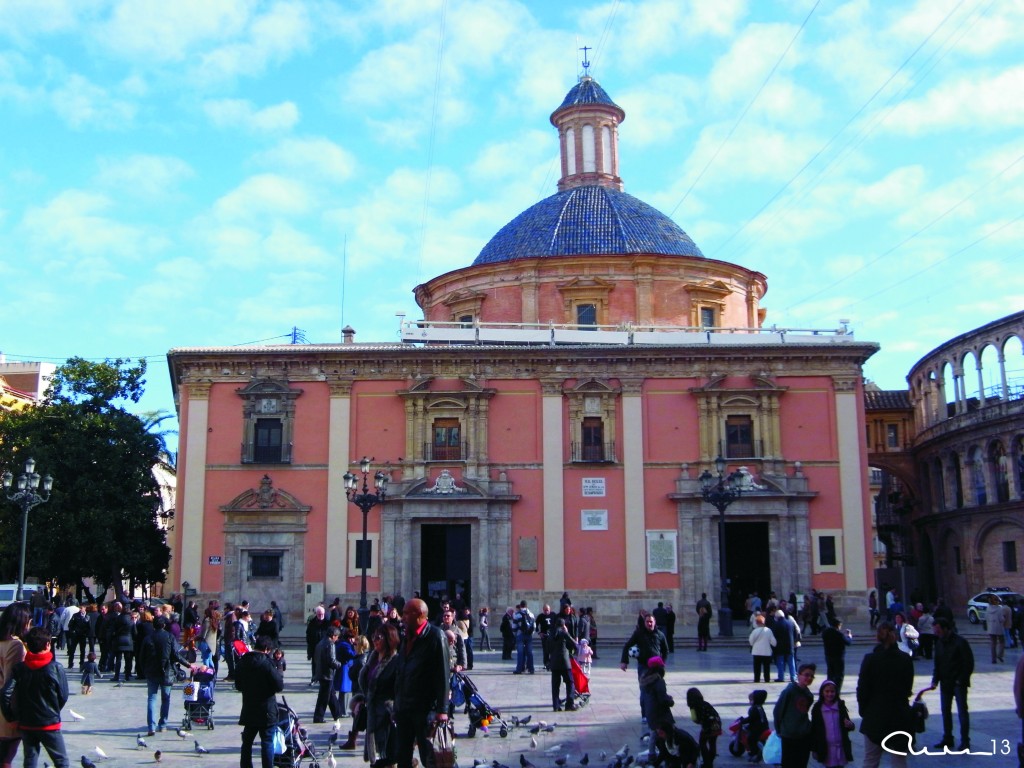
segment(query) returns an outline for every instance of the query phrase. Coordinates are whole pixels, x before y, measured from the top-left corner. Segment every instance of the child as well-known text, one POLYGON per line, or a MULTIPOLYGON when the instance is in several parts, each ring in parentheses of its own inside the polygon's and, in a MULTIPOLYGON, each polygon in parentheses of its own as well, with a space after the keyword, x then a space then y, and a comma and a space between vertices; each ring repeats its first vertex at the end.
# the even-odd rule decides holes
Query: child
POLYGON ((827 679, 819 688, 819 697, 811 711, 811 737, 812 751, 816 760, 828 768, 840 768, 853 760, 851 743, 849 732, 853 730, 854 724, 850 718, 845 702, 839 696, 836 684, 827 679))
POLYGON ((770 728, 766 714, 763 706, 767 698, 768 692, 763 689, 756 689, 749 694, 748 699, 750 706, 743 725, 747 731, 747 743, 748 761, 753 762, 760 762, 762 745, 770 728))
POLYGON ((699 744, 702 760, 702 768, 713 768, 713 763, 717 753, 717 739, 722 731, 721 719, 715 708, 709 703, 705 701, 699 689, 694 687, 687 690, 687 704, 691 712, 691 720, 700 725, 699 744))
POLYGON ((589 677, 591 673, 593 656, 593 651, 590 646, 588 639, 582 638, 578 641, 577 658, 585 675, 589 677))
POLYGON ((679 728, 670 719, 655 724, 655 743, 652 749, 653 753, 650 764, 656 768, 662 765, 666 768, 696 768, 700 751, 699 746, 692 736, 679 728))
POLYGON ((42 745, 55 765, 69 765, 61 728, 61 710, 70 696, 65 669, 56 660, 51 650, 51 631, 49 627, 32 627, 24 638, 27 650, 24 661, 16 664, 0 695, 0 708, 8 721, 17 722, 23 744, 25 765, 36 766, 42 745))
POLYGON ((284 652, 280 647, 273 652, 272 660, 274 667, 282 672, 282 673, 286 671, 286 661, 284 652))
POLYGON ((99 679, 101 676, 96 661, 96 653, 90 652, 87 657, 87 661, 80 665, 82 674, 81 681, 83 695, 88 695, 92 693, 93 682, 94 678, 99 679))

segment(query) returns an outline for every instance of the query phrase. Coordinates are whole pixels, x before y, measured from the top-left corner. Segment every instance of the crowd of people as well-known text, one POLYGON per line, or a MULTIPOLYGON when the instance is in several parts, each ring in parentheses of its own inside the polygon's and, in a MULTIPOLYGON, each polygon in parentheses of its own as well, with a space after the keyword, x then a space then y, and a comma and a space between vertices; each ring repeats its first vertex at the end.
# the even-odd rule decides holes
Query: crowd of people
MULTIPOLYGON (((134 677, 147 682, 146 730, 151 735, 167 728, 172 684, 190 671, 228 669, 224 679, 242 692, 242 766, 250 766, 257 735, 263 767, 273 766, 273 735, 279 721, 276 695, 282 690, 287 663, 279 642, 286 617, 274 602, 253 621, 247 601, 236 605, 210 600, 204 609, 179 596, 158 605, 116 600, 99 606, 10 604, 0 618, 0 766, 11 766, 20 744, 33 762, 44 748, 56 766, 68 765, 59 725, 68 696, 68 675, 57 654, 67 652, 67 670, 78 668, 84 696, 103 677, 118 685, 134 677)), ((431 728, 453 717, 452 674, 473 669, 474 648, 490 650, 490 608, 471 609, 461 598, 436 600, 433 621, 425 600, 394 595, 375 601, 365 617, 339 600, 317 606, 304 626, 312 686, 318 687, 313 723, 326 723, 328 713, 339 731, 344 715, 351 715, 347 738, 336 746, 355 751, 361 734, 363 759, 373 768, 411 768, 417 747, 421 766, 432 766, 431 728)), ((829 768, 852 762, 851 733, 855 727, 844 693, 845 656, 852 639, 826 595, 814 593, 802 602, 752 595, 749 642, 755 684, 771 682, 772 662, 782 687, 774 698, 763 687, 751 690, 742 729, 748 758, 756 763, 778 743, 777 763, 805 768, 811 756, 829 768), (827 670, 815 697, 812 686, 819 669, 798 659, 803 638, 819 633, 827 670)), ((861 662, 854 690, 864 748, 863 766, 877 766, 886 750, 901 747, 898 732, 915 733, 912 703, 915 658, 934 662, 930 690, 939 689, 943 737, 934 749, 970 749, 969 687, 975 661, 969 643, 957 633, 951 612, 944 605, 907 612, 890 597, 871 620, 877 643, 861 662), (952 704, 958 709, 959 739, 954 739, 952 704)), ((717 709, 698 687, 690 687, 682 700, 697 731, 691 736, 672 713, 677 701, 666 681, 666 659, 676 650, 667 629, 675 623, 671 607, 659 602, 652 611, 640 611, 635 629, 622 647, 618 666, 624 671, 635 662, 642 722, 650 731, 650 760, 670 766, 713 768, 723 727, 717 709)), ((526 599, 507 609, 500 623, 503 659, 516 660, 512 674, 534 674, 534 641, 540 662, 551 675, 551 707, 557 712, 576 708, 571 664, 589 665, 596 658, 597 626, 592 608, 576 610, 566 592, 555 611, 547 604, 534 616, 526 599)), ((698 652, 707 649, 712 606, 704 594, 695 606, 698 652)), ((1024 699, 1024 664, 1018 664, 1016 687, 1018 715, 1024 699)), ((988 622, 1002 628, 1004 617, 998 602, 989 605, 988 622)), ((1007 643, 991 642, 993 664, 1001 662, 1007 643)), ((905 758, 889 753, 892 765, 905 765, 905 758)))

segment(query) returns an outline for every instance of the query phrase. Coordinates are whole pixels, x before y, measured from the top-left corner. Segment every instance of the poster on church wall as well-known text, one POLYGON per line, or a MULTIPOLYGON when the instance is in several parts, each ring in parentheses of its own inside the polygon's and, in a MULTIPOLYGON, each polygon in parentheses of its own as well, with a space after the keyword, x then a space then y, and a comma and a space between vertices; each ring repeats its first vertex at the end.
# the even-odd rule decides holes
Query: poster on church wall
POLYGON ((586 531, 599 531, 608 530, 608 510, 586 509, 581 510, 581 530, 586 531))
POLYGON ((604 497, 606 494, 605 478, 582 478, 582 496, 587 497, 604 497))
POLYGON ((647 548, 647 573, 678 573, 677 548, 677 532, 673 530, 650 530, 646 532, 647 548))

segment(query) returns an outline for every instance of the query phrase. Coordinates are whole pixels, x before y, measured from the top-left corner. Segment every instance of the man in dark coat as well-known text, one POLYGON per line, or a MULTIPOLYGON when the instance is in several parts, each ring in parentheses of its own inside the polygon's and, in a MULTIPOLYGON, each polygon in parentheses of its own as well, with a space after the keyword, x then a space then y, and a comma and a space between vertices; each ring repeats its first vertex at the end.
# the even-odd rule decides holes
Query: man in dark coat
POLYGON ((154 631, 148 635, 141 645, 137 668, 147 681, 148 696, 147 701, 147 717, 148 735, 153 736, 155 731, 164 731, 169 715, 172 686, 176 678, 176 671, 178 663, 176 654, 177 644, 173 636, 167 631, 168 621, 165 616, 159 616, 153 620, 154 631), (160 700, 159 715, 157 710, 158 695, 160 700))
POLYGON ((129 611, 126 610, 121 602, 117 601, 113 604, 114 618, 110 623, 111 648, 113 655, 113 670, 114 674, 113 682, 117 683, 121 681, 122 661, 124 665, 124 681, 129 681, 131 677, 134 654, 134 646, 135 624, 129 611))
POLYGON ((822 631, 822 642, 827 668, 826 680, 830 680, 836 684, 837 694, 841 693, 843 681, 845 676, 845 657, 847 646, 852 643, 852 635, 849 630, 842 630, 842 621, 837 617, 832 617, 829 621, 829 626, 822 631))
MULTIPOLYGON (((871 653, 865 656, 860 669, 857 685, 856 696, 860 715, 862 719, 860 730, 864 737, 865 751, 862 767, 876 768, 883 753, 883 744, 894 751, 908 753, 910 745, 906 736, 889 736, 900 731, 910 734, 914 732, 909 701, 913 689, 914 671, 913 660, 897 648, 897 633, 892 623, 884 621, 877 625, 877 638, 879 643, 871 653)), ((893 765, 906 765, 906 757, 889 753, 893 765)))
POLYGON ((314 650, 313 661, 313 669, 314 679, 319 683, 319 690, 313 717, 313 723, 324 723, 325 709, 329 708, 333 719, 338 720, 343 714, 339 705, 337 692, 334 687, 334 680, 336 672, 343 664, 338 657, 336 648, 341 632, 339 627, 331 626, 324 637, 318 644, 314 650))
POLYGON ((276 693, 283 690, 284 684, 282 672, 275 667, 269 655, 272 649, 272 643, 265 635, 256 639, 255 650, 242 656, 235 666, 235 688, 243 694, 239 725, 243 726, 240 768, 252 768, 252 747, 256 734, 260 734, 262 768, 274 768, 273 731, 277 727, 278 715, 276 693))
POLYGON ((935 617, 933 631, 937 639, 932 680, 929 691, 939 687, 943 729, 943 738, 934 748, 953 747, 952 724, 952 702, 956 700, 960 731, 960 742, 956 751, 970 750, 970 722, 967 698, 970 680, 974 670, 974 656, 968 642, 956 632, 953 623, 944 617, 935 617))
MULTIPOLYGON (((653 615, 648 614, 644 619, 643 625, 635 630, 623 647, 620 660, 620 667, 624 672, 627 668, 630 656, 630 647, 637 647, 637 661, 638 681, 647 671, 647 663, 650 658, 657 656, 663 659, 668 655, 669 651, 667 641, 664 635, 657 629, 656 620, 653 615)), ((640 706, 642 719, 645 724, 647 719, 644 694, 641 688, 640 695, 640 706)))
POLYGON ((443 631, 428 622, 428 607, 422 599, 412 598, 405 603, 402 614, 406 632, 404 641, 398 655, 395 702, 395 714, 398 768, 412 768, 414 744, 418 746, 421 765, 425 768, 434 768, 433 751, 430 739, 428 718, 432 715, 436 723, 448 720, 447 710, 448 686, 450 673, 448 647, 443 631))

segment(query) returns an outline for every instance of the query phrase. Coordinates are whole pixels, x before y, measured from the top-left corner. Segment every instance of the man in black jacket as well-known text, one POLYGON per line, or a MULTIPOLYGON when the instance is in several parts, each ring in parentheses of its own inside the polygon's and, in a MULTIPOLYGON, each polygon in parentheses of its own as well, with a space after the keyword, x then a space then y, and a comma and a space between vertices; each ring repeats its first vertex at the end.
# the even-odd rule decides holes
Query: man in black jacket
MULTIPOLYGON (((856 694, 861 722, 860 730, 864 737, 865 753, 862 766, 876 768, 883 753, 882 741, 889 749, 906 752, 910 745, 905 737, 887 737, 896 732, 913 733, 909 701, 913 689, 914 671, 913 660, 897 648, 897 633, 892 623, 884 621, 877 625, 877 638, 879 642, 873 652, 865 656, 859 672, 856 694)), ((892 765, 906 765, 906 757, 889 753, 892 765)))
MULTIPOLYGON (((649 614, 644 617, 644 623, 642 627, 637 628, 623 646, 620 662, 620 667, 624 672, 628 666, 630 655, 630 647, 637 647, 637 663, 638 681, 647 671, 647 663, 649 659, 656 656, 666 658, 669 652, 666 638, 662 632, 657 629, 655 616, 649 614)), ((640 705, 642 720, 646 724, 647 718, 644 694, 641 688, 640 695, 640 705)))
POLYGON ((69 692, 66 673, 51 651, 51 636, 48 627, 32 627, 24 638, 27 649, 25 659, 14 666, 10 676, 0 693, 0 709, 8 721, 18 723, 24 751, 24 766, 36 766, 41 746, 45 748, 56 768, 65 768, 70 765, 61 731, 61 710, 69 698, 69 692))
POLYGON ((113 658, 113 669, 114 673, 113 682, 117 683, 121 682, 121 675, 122 661, 124 664, 124 681, 129 681, 131 677, 134 653, 134 646, 135 624, 130 613, 126 610, 121 602, 117 601, 113 604, 114 619, 110 621, 109 628, 113 658))
POLYGON ((937 638, 932 683, 928 691, 940 686, 940 699, 943 727, 943 738, 934 748, 953 747, 952 726, 952 702, 956 700, 960 731, 960 743, 956 751, 970 750, 970 722, 967 698, 970 679, 974 669, 974 658, 969 643, 955 631, 954 624, 944 617, 935 617, 933 631, 937 638))
POLYGON ((425 768, 434 768, 433 751, 429 735, 429 719, 432 713, 436 723, 448 720, 447 706, 449 675, 448 647, 443 631, 428 622, 428 611, 426 602, 414 597, 405 603, 402 614, 406 632, 398 658, 395 701, 395 714, 398 768, 412 768, 414 743, 418 746, 421 765, 425 768))
POLYGON ((255 650, 240 657, 235 668, 235 688, 242 693, 242 706, 238 724, 243 726, 240 766, 244 768, 252 768, 252 748, 256 733, 260 734, 262 768, 274 768, 273 731, 277 727, 278 715, 276 693, 282 691, 284 685, 282 672, 275 667, 269 655, 272 649, 272 642, 267 636, 259 636, 255 642, 255 650))
POLYGON ((137 668, 146 677, 148 690, 147 707, 147 727, 149 736, 165 729, 170 709, 171 689, 176 677, 178 662, 176 654, 177 644, 173 636, 167 630, 168 622, 165 616, 158 616, 153 621, 154 631, 148 635, 141 645, 137 668), (157 710, 158 695, 160 700, 159 715, 157 710))
POLYGON ((85 603, 81 604, 69 619, 67 632, 68 668, 73 670, 76 647, 79 652, 79 666, 84 663, 86 642, 90 631, 90 625, 85 603))
POLYGON ((313 662, 313 669, 314 677, 319 685, 319 691, 314 711, 313 723, 324 723, 325 710, 329 707, 332 719, 338 720, 342 715, 334 685, 335 672, 342 666, 337 656, 336 646, 341 633, 340 628, 332 626, 324 637, 314 649, 313 662))

